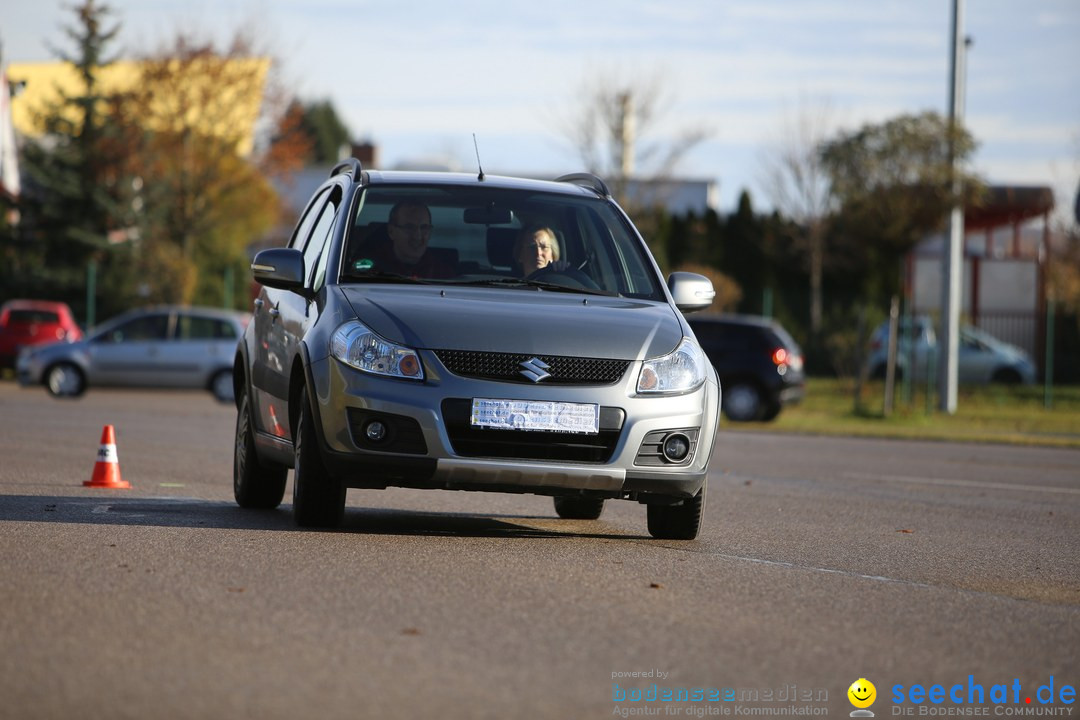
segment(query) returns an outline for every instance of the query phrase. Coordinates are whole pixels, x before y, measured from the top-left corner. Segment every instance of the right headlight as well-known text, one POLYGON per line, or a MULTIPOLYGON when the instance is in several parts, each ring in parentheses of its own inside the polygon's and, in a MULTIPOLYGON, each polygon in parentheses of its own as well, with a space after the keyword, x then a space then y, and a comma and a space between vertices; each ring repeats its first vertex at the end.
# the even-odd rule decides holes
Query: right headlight
POLYGON ((424 376, 419 357, 413 349, 395 344, 379 336, 360 322, 354 320, 343 324, 333 333, 330 343, 331 355, 345 364, 362 371, 378 375, 423 381, 424 376))
POLYGON ((640 372, 636 392, 643 394, 675 394, 688 392, 697 388, 705 381, 706 375, 707 359, 696 343, 689 338, 684 338, 678 347, 672 352, 661 357, 645 361, 640 372))

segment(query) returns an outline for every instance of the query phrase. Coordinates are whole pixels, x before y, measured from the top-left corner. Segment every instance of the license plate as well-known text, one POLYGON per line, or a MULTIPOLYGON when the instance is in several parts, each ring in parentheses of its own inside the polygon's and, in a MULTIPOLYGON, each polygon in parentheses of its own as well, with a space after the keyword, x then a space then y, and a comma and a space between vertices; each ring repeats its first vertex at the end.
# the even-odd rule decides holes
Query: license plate
POLYGON ((599 406, 595 404, 544 401, 473 398, 470 424, 475 427, 532 431, 547 431, 588 434, 599 434, 599 406))

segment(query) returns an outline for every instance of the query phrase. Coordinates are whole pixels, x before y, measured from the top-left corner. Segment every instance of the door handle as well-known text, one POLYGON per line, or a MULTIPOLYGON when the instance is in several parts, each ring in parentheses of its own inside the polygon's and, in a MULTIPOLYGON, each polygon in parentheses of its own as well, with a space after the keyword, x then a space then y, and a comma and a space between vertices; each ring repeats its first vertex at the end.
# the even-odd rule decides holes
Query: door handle
POLYGON ((280 311, 275 307, 271 307, 268 312, 271 316, 276 319, 280 316, 280 311))
POLYGON ((263 307, 264 303, 262 299, 257 297, 254 301, 254 306, 256 309, 260 309, 263 307))

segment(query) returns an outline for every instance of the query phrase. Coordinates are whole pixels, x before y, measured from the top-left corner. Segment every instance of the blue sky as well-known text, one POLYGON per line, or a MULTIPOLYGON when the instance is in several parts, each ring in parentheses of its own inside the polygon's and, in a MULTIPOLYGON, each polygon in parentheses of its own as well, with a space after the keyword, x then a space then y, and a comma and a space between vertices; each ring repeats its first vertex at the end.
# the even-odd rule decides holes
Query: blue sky
MULTIPOLYGON (((135 53, 154 50, 181 29, 223 39, 242 26, 253 31, 260 46, 279 59, 280 78, 304 100, 330 98, 353 133, 378 143, 384 168, 410 160, 446 156, 465 167, 473 167, 472 132, 477 134, 486 171, 556 173, 578 170, 582 164, 562 129, 580 107, 582 83, 602 76, 629 84, 642 77, 661 80, 669 103, 650 137, 661 142, 689 127, 706 129, 708 136, 680 165, 680 174, 719 181, 721 208, 732 208, 741 189, 749 189, 757 207, 769 207, 760 169, 762 156, 803 109, 818 115, 823 107, 830 127, 842 131, 910 112, 947 111, 950 0, 564 0, 524 3, 472 0, 399 2, 355 0, 110 0, 123 26, 117 48, 135 53)), ((981 144, 973 168, 995 183, 1050 185, 1058 194, 1059 216, 1068 218, 1080 176, 1080 0, 965 0, 965 32, 975 40, 967 64, 966 123, 981 144)), ((52 60, 50 46, 68 48, 58 28, 71 19, 61 0, 0 0, 0 37, 5 61, 52 60)))

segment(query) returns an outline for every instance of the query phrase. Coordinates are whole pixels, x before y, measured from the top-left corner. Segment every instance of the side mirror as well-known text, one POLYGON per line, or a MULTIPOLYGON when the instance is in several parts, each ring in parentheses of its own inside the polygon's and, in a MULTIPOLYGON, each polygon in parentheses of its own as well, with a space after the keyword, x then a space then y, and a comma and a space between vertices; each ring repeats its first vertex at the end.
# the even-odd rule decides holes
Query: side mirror
POLYGON ((304 269, 304 257, 301 251, 291 248, 274 248, 261 251, 255 257, 251 266, 254 279, 263 285, 270 287, 298 292, 303 294, 305 274, 304 269))
POLYGON ((668 278, 668 288, 678 309, 684 313, 690 313, 707 308, 713 301, 715 297, 715 291, 710 280, 702 275, 686 272, 673 272, 668 278))

